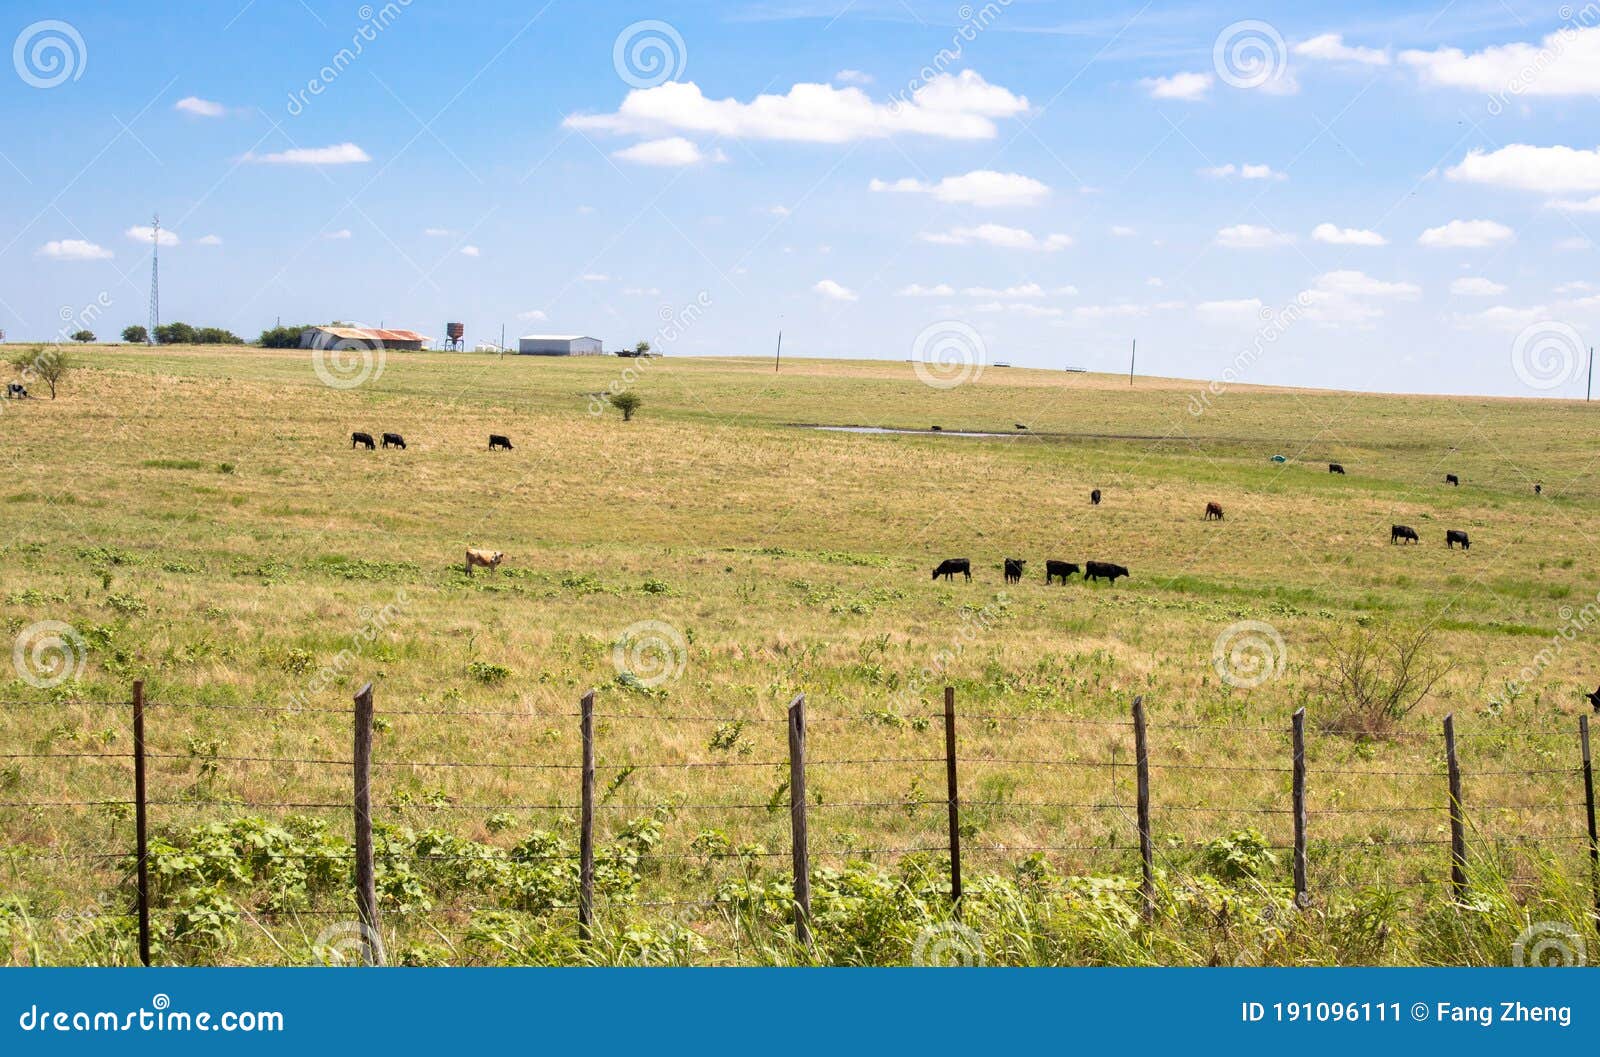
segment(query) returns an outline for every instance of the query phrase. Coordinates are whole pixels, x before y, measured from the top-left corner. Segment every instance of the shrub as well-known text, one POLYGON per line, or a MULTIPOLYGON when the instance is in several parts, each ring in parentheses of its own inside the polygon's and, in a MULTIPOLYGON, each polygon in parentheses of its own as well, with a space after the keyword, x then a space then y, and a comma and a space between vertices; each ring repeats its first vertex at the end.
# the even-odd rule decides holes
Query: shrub
POLYGON ((1429 624, 1412 631, 1393 626, 1368 628, 1358 626, 1324 636, 1325 665, 1318 670, 1315 687, 1332 708, 1333 717, 1327 728, 1342 733, 1380 735, 1405 718, 1455 665, 1438 660, 1432 645, 1435 629, 1429 624))
POLYGON ((122 341, 131 344, 147 344, 149 340, 149 334, 146 328, 140 325, 131 325, 123 329, 121 336, 122 341))
POLYGON ((629 421, 642 403, 642 399, 638 394, 631 392, 623 392, 609 395, 608 399, 611 404, 622 412, 624 421, 629 421))

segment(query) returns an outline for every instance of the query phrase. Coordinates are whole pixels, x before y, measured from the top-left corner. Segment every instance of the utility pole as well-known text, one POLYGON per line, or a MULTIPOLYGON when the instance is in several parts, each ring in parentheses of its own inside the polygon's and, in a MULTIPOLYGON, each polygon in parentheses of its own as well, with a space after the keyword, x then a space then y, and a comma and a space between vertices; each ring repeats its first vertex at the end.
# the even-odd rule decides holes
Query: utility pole
POLYGON ((781 364, 781 346, 782 332, 780 328, 778 333, 777 348, 775 359, 775 374, 779 371, 781 364))
POLYGON ((1135 338, 1132 343, 1132 348, 1130 354, 1130 359, 1129 382, 1130 388, 1133 384, 1134 378, 1134 367, 1136 360, 1136 353, 1137 343, 1135 338))
POLYGON ((499 355, 502 359, 505 352, 505 325, 502 323, 500 330, 499 355))
POLYGON ((1592 387, 1594 356, 1594 347, 1591 346, 1589 352, 1588 377, 1586 392, 1586 402, 1590 401, 1592 397, 1592 387))

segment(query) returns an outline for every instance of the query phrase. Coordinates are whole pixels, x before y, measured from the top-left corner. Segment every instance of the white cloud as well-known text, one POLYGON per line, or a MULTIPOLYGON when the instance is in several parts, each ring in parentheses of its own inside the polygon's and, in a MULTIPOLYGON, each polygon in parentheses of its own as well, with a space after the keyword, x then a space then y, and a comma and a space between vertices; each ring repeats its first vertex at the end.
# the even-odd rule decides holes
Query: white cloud
POLYGON ((918 134, 956 140, 991 139, 997 135, 996 119, 1014 117, 1028 110, 1027 99, 986 81, 973 70, 965 70, 958 74, 940 73, 922 85, 907 100, 877 103, 858 87, 807 83, 796 84, 784 95, 761 95, 747 103, 734 99, 708 100, 695 82, 669 82, 655 87, 630 91, 616 113, 569 115, 563 123, 569 127, 619 133, 643 133, 676 130, 727 137, 824 143, 843 143, 902 134, 918 134))
POLYGON ((622 292, 624 295, 633 296, 659 296, 660 290, 656 288, 625 287, 622 292))
POLYGON ((831 279, 822 279, 812 286, 813 291, 829 299, 838 301, 851 302, 858 300, 858 296, 855 292, 831 279))
POLYGON ((1423 82, 1438 86, 1468 89, 1489 94, 1502 101, 1508 96, 1589 96, 1600 92, 1600 28, 1564 28, 1545 36, 1540 44, 1516 43, 1489 47, 1470 55, 1457 48, 1442 48, 1432 51, 1410 50, 1400 53, 1400 61, 1414 68, 1423 82))
POLYGON ((329 240, 347 240, 352 239, 353 235, 350 229, 340 229, 335 231, 324 233, 322 237, 329 240))
MULTIPOLYGON (((149 246, 152 240, 152 227, 135 225, 126 229, 124 235, 131 240, 137 241, 149 246)), ((159 231, 157 241, 160 246, 174 246, 180 244, 180 239, 177 233, 164 228, 159 231)))
POLYGON ((682 137, 668 137, 640 142, 630 147, 613 152, 612 157, 637 164, 665 167, 678 167, 698 164, 708 161, 721 161, 726 160, 720 149, 708 155, 702 152, 698 145, 682 137))
POLYGON ((1232 249, 1262 249, 1287 245, 1293 241, 1293 237, 1264 226, 1244 224, 1221 228, 1217 233, 1216 240, 1221 247, 1232 249))
POLYGON ((985 287, 966 287, 961 292, 966 296, 975 297, 1013 299, 1045 297, 1046 293, 1043 288, 1036 283, 1029 282, 1000 289, 985 287))
POLYGON ((584 282, 597 283, 602 283, 612 281, 609 275, 601 273, 585 273, 580 276, 580 280, 584 282))
POLYGON ((1313 240, 1335 245, 1368 246, 1382 246, 1387 244, 1387 239, 1377 232, 1365 229, 1340 228, 1333 224, 1325 222, 1317 225, 1312 232, 1313 240))
POLYGON ((1376 279, 1356 270, 1337 270, 1320 275, 1310 288, 1300 293, 1297 300, 1305 307, 1305 317, 1321 323, 1366 325, 1385 314, 1382 305, 1373 302, 1383 299, 1412 300, 1421 295, 1421 288, 1409 282, 1395 282, 1376 279))
POLYGON ((517 314, 517 319, 524 321, 543 321, 548 319, 547 314, 541 310, 529 310, 517 314))
POLYGON ((1110 232, 1113 236, 1120 237, 1136 237, 1137 231, 1132 227, 1124 225, 1114 225, 1110 228, 1110 232))
POLYGON ((1238 164, 1228 163, 1224 165, 1201 169, 1200 174, 1218 178, 1223 178, 1236 176, 1248 180, 1280 180, 1287 179, 1287 174, 1275 171, 1267 164, 1238 164))
POLYGON ((1569 212, 1590 213, 1600 212, 1600 194, 1583 200, 1558 200, 1547 203, 1550 207, 1569 212))
POLYGON ((1593 241, 1585 237, 1574 236, 1559 240, 1555 245, 1555 249, 1563 251, 1582 251, 1591 249, 1594 245, 1593 241))
POLYGON ((1600 191, 1600 149, 1582 150, 1560 145, 1541 147, 1525 144, 1512 144, 1491 152, 1472 150, 1460 164, 1448 170, 1447 174, 1451 179, 1486 184, 1499 187, 1548 193, 1600 191))
POLYGON ((984 313, 999 313, 1003 312, 1033 318, 1050 318, 1063 315, 1063 309, 1021 302, 1007 303, 992 301, 972 305, 972 311, 984 313))
POLYGON ((462 255, 470 257, 480 257, 480 251, 479 247, 469 244, 461 247, 459 251, 462 255))
POLYGON ((917 297, 950 296, 956 291, 950 285, 942 283, 928 287, 918 283, 912 283, 896 291, 896 296, 917 297))
POLYGON ((1462 277, 1453 281, 1450 287, 1450 292, 1457 296, 1494 296, 1504 293, 1508 287, 1500 283, 1481 277, 1462 277))
POLYGON ((1453 220, 1446 224, 1425 230, 1418 239, 1419 245, 1437 248, 1483 248, 1514 239, 1514 232, 1508 227, 1492 220, 1453 220))
POLYGON ((243 160, 268 164, 304 165, 335 165, 365 163, 373 159, 355 143, 346 142, 340 144, 315 148, 295 148, 280 152, 258 155, 247 153, 243 160))
POLYGON ((37 252, 40 256, 54 259, 67 260, 92 260, 111 259, 114 255, 113 251, 88 241, 73 239, 46 242, 37 252))
POLYGON ((1553 292, 1559 295, 1578 293, 1585 293, 1595 288, 1591 282, 1582 280, 1574 280, 1559 284, 1554 288, 1553 292))
POLYGON ((1135 318, 1149 315, 1157 311, 1175 310, 1186 306, 1180 301, 1165 301, 1152 304, 1141 304, 1129 302, 1121 302, 1109 304, 1078 306, 1072 310, 1072 317, 1079 321, 1097 321, 1109 319, 1135 318))
POLYGON ((1072 244, 1072 238, 1064 234, 1051 234, 1042 239, 1026 230, 994 224, 984 224, 971 227, 958 227, 942 233, 924 233, 920 236, 924 241, 944 245, 967 245, 977 242, 1005 249, 1055 251, 1072 244))
POLYGON ((428 237, 448 237, 455 233, 451 229, 434 227, 424 228, 423 234, 428 237))
POLYGON ((930 194, 939 201, 954 204, 966 204, 989 207, 1034 205, 1047 197, 1050 189, 1042 182, 1020 174, 999 172, 991 170, 977 170, 960 176, 946 177, 935 183, 909 178, 888 182, 877 179, 870 180, 869 189, 875 192, 888 192, 930 194))
POLYGON ((775 217, 781 218, 785 218, 792 214, 789 207, 779 204, 767 208, 766 212, 775 217))
POLYGON ((1227 325, 1254 324, 1260 321, 1263 302, 1257 298, 1246 298, 1203 302, 1195 306, 1197 314, 1206 322, 1227 325))
POLYGON ((873 83, 874 79, 870 74, 854 69, 844 69, 837 72, 834 76, 834 81, 841 84, 854 85, 867 85, 873 83))
POLYGON ((1536 323, 1548 321, 1551 317, 1551 310, 1548 306, 1538 305, 1525 308, 1503 305, 1497 305, 1466 317, 1458 317, 1458 325, 1469 326, 1485 325, 1511 332, 1519 331, 1536 323))
POLYGON ((193 96, 188 96, 181 99, 174 104, 174 110, 194 116, 212 118, 225 117, 226 109, 223 104, 193 96))
POLYGON ((1374 66, 1386 66, 1391 60, 1387 50, 1347 45, 1343 41, 1342 34, 1329 33, 1320 35, 1298 43, 1291 48, 1292 53, 1306 58, 1374 66))
POLYGON ((1215 80, 1211 74, 1199 73, 1180 73, 1167 77, 1145 78, 1140 82, 1145 86, 1151 98, 1196 101, 1205 97, 1215 80))
POLYGON ((196 240, 198 245, 213 246, 221 245, 223 241, 221 237, 215 234, 208 234, 196 240))
POLYGON ((1148 277, 1145 281, 1145 285, 1152 288, 1160 288, 1164 287, 1164 279, 1157 277, 1148 277))

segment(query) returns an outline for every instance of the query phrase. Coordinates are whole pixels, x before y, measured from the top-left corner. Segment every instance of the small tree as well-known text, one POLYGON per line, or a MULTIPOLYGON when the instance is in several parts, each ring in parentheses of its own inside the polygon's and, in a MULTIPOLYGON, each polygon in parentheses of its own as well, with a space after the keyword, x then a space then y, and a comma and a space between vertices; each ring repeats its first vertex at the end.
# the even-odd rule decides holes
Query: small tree
POLYGON ((94 342, 96 338, 95 334, 91 331, 87 329, 81 329, 70 336, 72 340, 79 343, 87 343, 94 342))
POLYGON ((13 359, 12 365, 18 368, 25 380, 35 378, 43 380, 49 388, 51 399, 56 399, 58 385, 74 365, 64 351, 57 347, 47 349, 42 346, 35 346, 13 359))
POLYGON ((1358 626, 1323 637, 1326 665, 1317 672, 1316 688, 1332 708, 1331 730, 1348 734, 1382 735, 1403 719, 1424 700, 1438 682, 1453 669, 1454 663, 1440 660, 1433 649, 1434 629, 1427 624, 1415 630, 1393 627, 1366 628, 1358 626))
POLYGON ((646 340, 641 340, 636 344, 634 352, 636 356, 643 357, 648 356, 651 351, 651 344, 646 340))
POLYGON ((121 337, 124 342, 132 344, 147 344, 150 339, 146 327, 139 325, 131 325, 123 329, 121 337))
POLYGON ((642 404, 642 398, 636 393, 628 391, 612 394, 607 398, 611 404, 622 412, 624 421, 630 421, 635 412, 642 404))

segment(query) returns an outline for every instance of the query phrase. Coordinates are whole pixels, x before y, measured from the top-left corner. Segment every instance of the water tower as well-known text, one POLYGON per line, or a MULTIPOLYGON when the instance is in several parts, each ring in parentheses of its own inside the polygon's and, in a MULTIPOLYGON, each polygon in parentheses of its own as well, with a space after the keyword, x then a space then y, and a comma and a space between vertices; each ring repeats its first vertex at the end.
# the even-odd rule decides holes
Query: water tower
POLYGON ((460 351, 464 350, 464 322, 446 322, 446 337, 445 348, 460 351))

